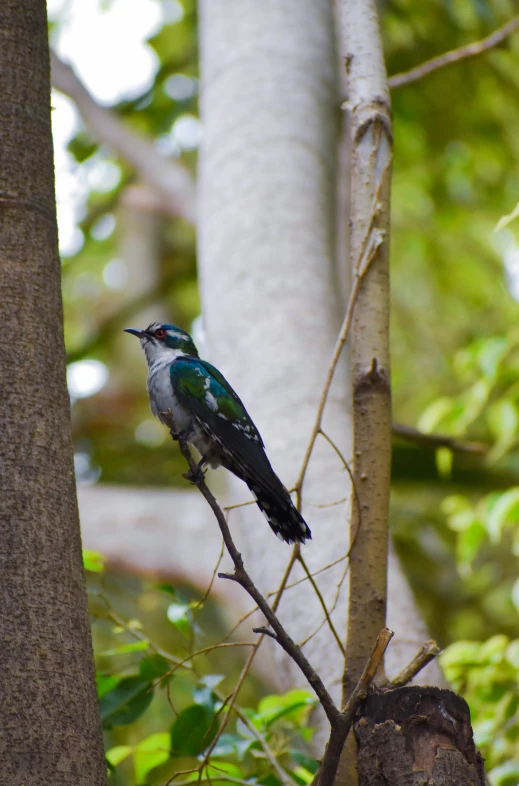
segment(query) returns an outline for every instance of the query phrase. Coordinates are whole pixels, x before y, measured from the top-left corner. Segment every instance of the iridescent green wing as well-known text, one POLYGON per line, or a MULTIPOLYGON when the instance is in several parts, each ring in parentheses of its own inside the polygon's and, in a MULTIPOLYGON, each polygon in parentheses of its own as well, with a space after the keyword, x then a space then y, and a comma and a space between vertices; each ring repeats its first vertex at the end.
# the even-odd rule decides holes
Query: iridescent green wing
POLYGON ((252 443, 263 449, 263 442, 259 433, 239 397, 221 373, 209 363, 192 357, 181 357, 172 364, 170 374, 174 391, 180 403, 190 410, 201 424, 211 431, 220 439, 234 444, 238 435, 246 438, 244 444, 252 443))

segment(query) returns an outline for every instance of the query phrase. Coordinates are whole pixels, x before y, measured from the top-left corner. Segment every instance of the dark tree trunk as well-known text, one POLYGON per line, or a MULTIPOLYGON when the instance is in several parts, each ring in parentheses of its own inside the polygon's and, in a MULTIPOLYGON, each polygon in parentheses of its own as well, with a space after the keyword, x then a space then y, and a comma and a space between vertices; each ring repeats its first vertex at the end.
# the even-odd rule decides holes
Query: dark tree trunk
POLYGON ((50 120, 49 65, 45 0, 2 0, 0 7, 0 545, 0 785, 7 786, 100 786, 107 780, 97 708, 74 479, 68 397, 66 385, 50 120))
POLYGON ((362 715, 355 725, 355 735, 357 739, 359 786, 459 786, 486 786, 482 759, 475 749, 470 721, 470 712, 465 700, 450 691, 433 687, 411 686, 369 696, 362 708, 362 715))

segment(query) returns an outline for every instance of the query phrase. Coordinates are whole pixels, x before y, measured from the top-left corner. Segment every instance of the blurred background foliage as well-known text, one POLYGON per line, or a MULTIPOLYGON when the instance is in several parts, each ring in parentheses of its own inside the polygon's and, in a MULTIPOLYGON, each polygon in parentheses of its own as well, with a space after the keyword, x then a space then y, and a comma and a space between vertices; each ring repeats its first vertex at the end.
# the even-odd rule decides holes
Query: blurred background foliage
MULTIPOLYGON (((519 781, 519 580, 519 219, 494 231, 501 217, 512 212, 519 200, 519 36, 518 32, 499 47, 393 91, 395 151, 392 209, 392 364, 394 421, 458 438, 469 450, 394 437, 392 520, 393 537, 433 636, 447 649, 442 657, 447 675, 470 703, 477 742, 486 758, 493 786, 511 786, 519 781)), ((150 205, 146 185, 82 123, 71 101, 55 93, 54 128, 66 330, 78 482, 166 486, 182 483, 178 454, 148 411, 142 358, 121 328, 163 316, 200 336, 194 227, 150 205)), ((225 634, 217 607, 209 602, 198 608, 191 588, 168 587, 103 570, 94 555, 87 555, 102 706, 114 784, 163 783, 173 773, 168 751, 177 745, 173 767, 189 770, 208 743, 221 697, 230 691, 245 657, 239 646, 196 657, 194 667, 165 676, 173 658, 181 658, 225 634), (184 739, 181 723, 187 711, 202 719, 204 739, 184 739), (175 686, 174 708, 167 701, 172 678, 175 686)), ((127 31, 119 0, 58 0, 49 4, 52 43, 65 58, 78 7, 89 3, 93 30, 114 29, 106 55, 99 39, 97 72, 91 76, 90 91, 135 130, 147 136, 165 156, 178 157, 196 177, 197 149, 203 129, 198 118, 198 50, 196 4, 191 0, 139 0, 134 5, 141 36, 124 61, 122 48, 127 31), (130 73, 137 45, 149 60, 139 79, 110 94, 110 57, 119 64, 119 83, 130 73)), ((519 8, 513 0, 385 0, 379 4, 389 75, 404 71, 436 55, 485 36, 509 20, 519 8)), ((315 765, 305 756, 309 696, 264 698, 269 688, 253 678, 242 691, 239 704, 297 783, 308 783, 315 765), (271 712, 285 706, 291 708, 271 722, 271 712)), ((280 783, 257 739, 239 717, 234 717, 228 735, 219 742, 221 766, 230 778, 280 783)))

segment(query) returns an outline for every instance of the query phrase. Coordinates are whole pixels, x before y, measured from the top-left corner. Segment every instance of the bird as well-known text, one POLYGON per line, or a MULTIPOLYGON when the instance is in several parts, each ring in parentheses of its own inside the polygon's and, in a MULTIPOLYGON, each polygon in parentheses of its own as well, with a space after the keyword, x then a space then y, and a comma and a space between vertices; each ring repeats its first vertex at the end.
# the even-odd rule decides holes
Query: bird
POLYGON ((154 322, 145 329, 128 328, 124 331, 139 337, 148 365, 147 390, 152 414, 170 429, 173 438, 193 445, 202 457, 196 469, 201 474, 207 465, 215 468, 221 465, 246 483, 275 535, 287 544, 302 543, 312 538, 310 529, 292 501, 289 493, 274 471, 266 454, 262 438, 238 395, 220 372, 207 361, 200 359, 195 343, 188 333, 175 325, 154 322))

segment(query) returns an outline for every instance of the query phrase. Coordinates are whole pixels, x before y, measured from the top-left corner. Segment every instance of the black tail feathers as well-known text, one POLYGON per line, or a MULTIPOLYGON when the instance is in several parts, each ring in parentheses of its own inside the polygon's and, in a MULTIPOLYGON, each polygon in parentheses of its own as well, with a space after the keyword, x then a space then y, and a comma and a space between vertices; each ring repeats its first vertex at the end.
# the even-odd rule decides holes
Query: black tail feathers
POLYGON ((289 544, 296 543, 303 543, 312 537, 310 529, 301 515, 294 506, 288 493, 280 481, 280 493, 275 495, 266 491, 253 480, 247 480, 247 485, 255 497, 259 508, 265 516, 272 530, 277 537, 289 544))

